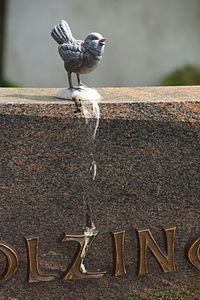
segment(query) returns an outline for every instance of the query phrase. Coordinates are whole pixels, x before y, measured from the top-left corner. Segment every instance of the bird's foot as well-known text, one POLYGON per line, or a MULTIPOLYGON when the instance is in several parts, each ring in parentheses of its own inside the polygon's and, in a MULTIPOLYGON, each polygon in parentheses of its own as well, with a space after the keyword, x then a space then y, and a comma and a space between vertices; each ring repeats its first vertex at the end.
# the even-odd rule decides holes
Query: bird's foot
POLYGON ((83 89, 88 87, 82 83, 79 83, 78 88, 80 90, 82 90, 83 89))
POLYGON ((77 91, 81 92, 86 86, 83 85, 79 85, 74 87, 69 87, 68 90, 72 93, 77 90, 77 91))
POLYGON ((73 92, 75 88, 72 86, 73 87, 69 87, 68 90, 72 93, 73 92))

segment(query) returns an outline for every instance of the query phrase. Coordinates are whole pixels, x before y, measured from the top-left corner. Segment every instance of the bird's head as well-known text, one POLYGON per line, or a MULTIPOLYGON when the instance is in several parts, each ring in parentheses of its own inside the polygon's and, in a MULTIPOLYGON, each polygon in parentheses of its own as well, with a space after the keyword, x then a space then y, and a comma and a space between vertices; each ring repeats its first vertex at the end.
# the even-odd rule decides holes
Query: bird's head
POLYGON ((84 46, 90 51, 96 53, 100 53, 98 54, 102 55, 104 51, 105 43, 106 40, 101 34, 97 33, 90 33, 86 38, 84 42, 84 46))

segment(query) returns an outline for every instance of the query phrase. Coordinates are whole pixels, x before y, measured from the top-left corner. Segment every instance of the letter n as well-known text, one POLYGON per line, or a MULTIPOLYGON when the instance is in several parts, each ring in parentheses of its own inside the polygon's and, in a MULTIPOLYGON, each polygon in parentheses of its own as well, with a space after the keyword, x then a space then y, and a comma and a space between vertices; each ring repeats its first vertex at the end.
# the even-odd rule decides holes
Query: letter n
POLYGON ((158 246, 150 230, 149 229, 143 230, 138 231, 139 240, 140 252, 139 257, 140 255, 139 266, 139 275, 143 275, 147 273, 148 273, 147 262, 147 249, 149 248, 161 267, 164 272, 168 272, 173 271, 175 270, 174 261, 174 240, 176 227, 172 227, 174 228, 163 229, 165 230, 167 246, 167 255, 164 254, 158 246))

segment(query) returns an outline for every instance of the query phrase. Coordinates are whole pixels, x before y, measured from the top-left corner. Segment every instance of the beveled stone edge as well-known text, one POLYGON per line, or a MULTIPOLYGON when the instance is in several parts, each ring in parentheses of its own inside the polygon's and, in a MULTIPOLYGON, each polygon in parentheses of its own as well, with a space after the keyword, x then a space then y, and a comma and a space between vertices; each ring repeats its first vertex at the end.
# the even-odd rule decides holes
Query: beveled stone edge
MULTIPOLYGON (((200 102, 200 86, 152 86, 150 87, 108 87, 96 88, 101 93, 102 97, 101 103, 141 103, 148 102, 146 103, 169 102, 183 102, 187 101, 192 102, 200 102)), ((0 88, 0 104, 27 104, 58 103, 72 104, 72 100, 59 100, 55 98, 56 94, 63 89, 57 88, 0 88), (43 100, 37 99, 39 98, 43 98, 43 100)))
MULTIPOLYGON (((196 122, 200 123, 200 102, 199 98, 200 94, 200 86, 181 86, 177 87, 148 87, 114 88, 97 88, 103 98, 100 102, 101 106, 101 119, 126 119, 145 120, 168 121, 180 121, 193 123, 196 122)), ((38 88, 0 88, 0 113, 6 115, 21 115, 41 117, 70 118, 84 118, 83 113, 76 114, 74 101, 68 100, 58 100, 54 97, 60 89, 38 88)))

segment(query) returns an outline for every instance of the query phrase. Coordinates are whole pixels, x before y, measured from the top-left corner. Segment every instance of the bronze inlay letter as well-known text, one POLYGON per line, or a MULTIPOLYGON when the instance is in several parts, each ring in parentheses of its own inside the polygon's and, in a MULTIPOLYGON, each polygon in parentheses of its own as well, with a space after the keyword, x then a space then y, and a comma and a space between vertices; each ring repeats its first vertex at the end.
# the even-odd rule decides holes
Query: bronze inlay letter
POLYGON ((125 235, 125 231, 120 232, 112 233, 114 238, 115 254, 115 259, 114 264, 115 268, 114 275, 117 276, 123 275, 126 274, 126 269, 124 263, 124 247, 125 235))
POLYGON ((84 251, 84 247, 86 242, 86 239, 89 239, 88 244, 86 251, 91 245, 95 238, 96 234, 93 234, 89 236, 81 235, 65 235, 61 242, 71 241, 75 241, 79 243, 78 244, 77 252, 69 268, 64 275, 63 280, 67 280, 85 278, 99 278, 103 276, 106 272, 87 272, 87 271, 83 269, 83 259, 82 255, 84 251))
POLYGON ((173 271, 175 270, 174 261, 174 240, 176 227, 171 228, 165 229, 166 236, 167 242, 167 255, 164 255, 163 253, 158 246, 149 229, 145 230, 142 230, 138 231, 139 238, 140 252, 140 254, 139 275, 142 275, 148 273, 147 262, 147 248, 149 248, 157 260, 164 272, 168 272, 173 271))
POLYGON ((45 281, 51 281, 55 279, 55 273, 43 273, 39 271, 38 252, 39 237, 29 237, 24 239, 26 239, 27 250, 28 252, 28 257, 29 265, 28 270, 29 268, 28 281, 29 283, 45 281))
POLYGON ((6 266, 4 271, 1 277, 0 278, 0 283, 2 283, 13 275, 17 269, 18 265, 18 258, 17 254, 13 248, 8 244, 4 242, 0 242, 0 251, 5 255, 6 259, 6 266))
POLYGON ((199 254, 200 250, 200 238, 196 240, 192 245, 188 251, 188 258, 191 263, 192 264, 198 269, 200 270, 200 252, 199 254))

